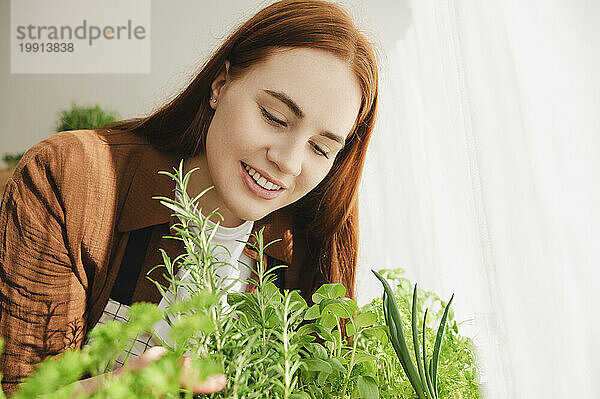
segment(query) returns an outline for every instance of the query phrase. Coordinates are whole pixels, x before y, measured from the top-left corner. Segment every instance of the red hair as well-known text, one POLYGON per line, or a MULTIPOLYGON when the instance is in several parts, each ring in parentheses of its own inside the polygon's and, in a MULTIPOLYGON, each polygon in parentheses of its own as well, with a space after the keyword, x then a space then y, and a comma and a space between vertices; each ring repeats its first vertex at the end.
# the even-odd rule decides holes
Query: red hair
POLYGON ((295 225, 305 234, 308 246, 307 257, 303 272, 309 270, 312 276, 303 276, 301 289, 303 296, 308 297, 324 282, 340 282, 346 287, 348 296, 353 297, 358 253, 358 191, 368 144, 374 126, 378 93, 378 75, 374 48, 362 33, 357 29, 348 13, 337 4, 319 0, 282 0, 267 6, 235 30, 205 63, 190 84, 172 100, 147 117, 111 123, 104 128, 128 130, 144 135, 153 146, 160 150, 178 153, 182 158, 196 156, 205 150, 206 136, 214 111, 209 105, 211 84, 222 71, 226 60, 230 60, 229 75, 234 81, 255 64, 266 61, 275 49, 304 47, 326 50, 347 63, 360 84, 362 94, 361 105, 352 131, 346 140, 344 148, 338 153, 330 171, 321 183, 297 202, 287 206, 293 216, 295 225))

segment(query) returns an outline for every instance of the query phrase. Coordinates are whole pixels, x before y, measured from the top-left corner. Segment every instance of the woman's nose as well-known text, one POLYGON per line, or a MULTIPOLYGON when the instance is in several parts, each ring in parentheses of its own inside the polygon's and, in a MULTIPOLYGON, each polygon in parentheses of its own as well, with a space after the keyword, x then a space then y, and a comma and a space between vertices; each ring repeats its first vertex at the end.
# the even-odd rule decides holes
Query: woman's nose
POLYGON ((304 147, 303 143, 296 140, 290 140, 284 143, 272 144, 267 151, 267 158, 276 164, 282 173, 288 175, 299 176, 302 169, 302 164, 304 147))

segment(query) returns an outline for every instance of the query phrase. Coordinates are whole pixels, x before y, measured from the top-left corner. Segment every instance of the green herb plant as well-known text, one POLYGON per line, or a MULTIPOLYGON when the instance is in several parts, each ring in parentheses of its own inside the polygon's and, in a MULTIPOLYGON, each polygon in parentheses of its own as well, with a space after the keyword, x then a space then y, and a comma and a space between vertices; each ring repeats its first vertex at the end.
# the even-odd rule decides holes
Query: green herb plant
MULTIPOLYGON (((105 111, 99 105, 89 106, 88 107, 80 106, 75 103, 71 103, 71 108, 59 111, 56 123, 54 129, 55 132, 67 131, 85 129, 94 129, 99 128, 109 123, 114 122, 121 118, 119 113, 115 111, 105 111)), ((8 168, 15 167, 23 156, 25 152, 18 152, 16 153, 4 153, 2 159, 8 168)))
MULTIPOLYGON (((216 214, 216 210, 205 218, 200 216, 202 208, 198 209, 195 203, 210 187, 191 200, 186 194, 191 170, 182 178, 184 167, 180 164, 178 173, 161 172, 175 180, 178 200, 157 196, 162 204, 174 211, 181 223, 174 226, 178 236, 174 238, 183 240, 189 256, 181 262, 191 277, 186 289, 209 292, 218 299, 210 314, 213 330, 189 342, 198 343, 184 349, 197 355, 208 353, 219 358, 228 378, 227 388, 211 397, 220 398, 261 397, 282 398, 350 397, 350 389, 354 389, 354 397, 358 397, 359 389, 377 391, 374 380, 366 375, 359 377, 351 373, 357 364, 375 360, 375 356, 357 349, 357 342, 354 338, 364 333, 378 319, 373 312, 361 312, 353 300, 344 297, 346 290, 342 284, 324 284, 312 296, 313 304, 310 308, 297 290, 279 290, 275 284, 275 270, 285 265, 266 270, 263 250, 279 240, 264 245, 261 231, 254 235, 256 244, 249 244, 259 253, 256 268, 249 266, 253 273, 248 282, 256 286, 256 292, 227 293, 227 285, 217 277, 218 266, 209 243, 216 229, 211 230, 205 220, 216 214), (224 306, 222 296, 226 296, 228 306, 224 306), (346 324, 346 338, 341 332, 346 324)), ((178 282, 175 269, 163 251, 164 267, 172 290, 176 293, 178 282)), ((165 295, 167 288, 157 284, 158 289, 165 295)))
POLYGON ((111 111, 105 111, 98 105, 84 107, 86 106, 80 106, 75 103, 71 103, 70 109, 63 110, 58 113, 58 119, 55 126, 55 132, 85 129, 94 129, 99 128, 108 123, 114 122, 120 118, 119 112, 111 111))
POLYGON ((374 270, 373 272, 384 286, 383 303, 386 322, 389 328, 390 339, 413 388, 418 395, 419 399, 432 398, 438 399, 437 378, 437 371, 440 347, 449 308, 454 296, 454 294, 446 306, 438 330, 434 348, 433 355, 428 365, 426 351, 426 329, 427 309, 425 313, 422 328, 422 334, 423 352, 419 353, 418 331, 417 320, 417 285, 415 284, 413 296, 412 317, 413 346, 418 369, 418 374, 409 352, 404 335, 400 313, 395 300, 395 296, 387 280, 374 270))
MULTIPOLYGON (((155 197, 165 206, 172 210, 179 220, 173 227, 176 234, 169 238, 183 241, 186 251, 173 260, 161 249, 163 263, 150 270, 162 270, 168 286, 152 280, 167 302, 166 310, 148 302, 131 305, 129 323, 111 322, 97 326, 89 333, 90 343, 81 349, 71 349, 41 363, 16 394, 14 398, 73 398, 74 383, 83 377, 101 375, 141 332, 146 332, 169 350, 167 354, 142 370, 127 373, 117 378, 106 378, 104 387, 92 395, 81 393, 78 397, 109 398, 159 397, 164 398, 192 397, 191 392, 179 387, 181 355, 190 355, 201 380, 212 374, 226 373, 227 386, 218 393, 193 396, 205 398, 343 399, 366 398, 413 398, 428 389, 428 397, 477 398, 474 371, 469 380, 463 370, 474 370, 470 346, 458 340, 456 322, 444 336, 440 335, 447 318, 452 323, 452 313, 447 304, 438 333, 433 356, 427 365, 426 342, 434 340, 424 318, 422 333, 424 366, 421 374, 404 376, 402 360, 395 354, 409 352, 398 339, 410 310, 406 304, 407 294, 399 298, 396 308, 390 285, 385 288, 384 303, 377 299, 361 309, 347 294, 342 284, 324 284, 313 293, 310 306, 297 290, 280 290, 276 285, 275 271, 285 265, 267 269, 264 260, 264 250, 279 240, 264 244, 262 229, 253 235, 254 243, 247 243, 259 253, 257 261, 247 282, 256 287, 255 292, 227 293, 232 283, 220 277, 218 271, 224 266, 213 253, 217 246, 210 245, 217 228, 206 222, 213 216, 219 218, 218 209, 203 218, 197 202, 212 186, 190 199, 186 190, 193 170, 184 174, 182 162, 173 172, 161 171, 176 182, 176 199, 155 197), (171 326, 167 342, 163 341, 152 328, 162 319, 171 326), (385 321, 395 322, 396 329, 390 333, 385 321), (444 355, 447 349, 455 349, 452 359, 444 355)), ((418 331, 414 328, 404 334, 419 357, 418 331)), ((414 288, 412 312, 413 322, 421 310, 414 288)))
MULTIPOLYGON (((132 305, 129 311, 129 323, 113 321, 95 327, 90 333, 91 343, 82 349, 70 349, 55 357, 45 359, 21 386, 12 398, 20 399, 41 398, 107 398, 178 397, 181 391, 188 398, 192 397, 191 392, 180 389, 178 382, 181 376, 181 369, 179 365, 180 353, 172 351, 140 371, 129 372, 118 378, 105 378, 105 384, 100 390, 91 395, 81 392, 77 395, 74 383, 86 375, 96 376, 103 374, 107 366, 113 363, 117 356, 125 350, 136 336, 142 332, 152 333, 152 326, 163 317, 163 313, 156 305, 147 303, 137 303, 132 305)), ((211 359, 196 358, 192 366, 199 374, 199 380, 204 380, 208 375, 220 372, 218 365, 211 359)), ((178 308, 168 309, 173 312, 192 307, 199 309, 209 304, 198 299, 205 299, 205 295, 201 294, 186 302, 180 302, 178 308)), ((190 330, 184 321, 173 326, 175 331, 190 330)), ((193 330, 200 328, 206 330, 209 325, 194 325, 193 330)))
POLYGON ((7 153, 3 154, 2 159, 5 164, 9 168, 16 166, 21 158, 23 157, 24 153, 25 152, 19 152, 17 153, 7 153))
MULTIPOLYGON (((454 320, 454 313, 451 307, 435 293, 420 289, 414 290, 412 282, 403 276, 404 271, 401 267, 394 269, 380 269, 378 273, 386 278, 393 292, 402 323, 403 332, 409 352, 415 353, 412 323, 414 313, 417 319, 424 319, 427 357, 432 359, 439 328, 433 329, 433 323, 440 323, 446 308, 448 309, 445 329, 440 346, 437 373, 438 378, 437 390, 440 398, 465 399, 476 399, 481 397, 479 382, 479 369, 474 356, 474 347, 472 339, 460 336, 458 326, 468 320, 459 323, 454 320), (416 298, 416 313, 410 297, 416 298), (424 316, 426 304, 429 310, 427 320, 424 316)), ((366 338, 360 343, 368 348, 373 353, 377 353, 378 382, 381 398, 419 398, 410 381, 391 341, 386 338, 389 332, 382 336, 366 338)), ((376 313, 378 318, 377 325, 384 325, 388 329, 385 317, 383 298, 376 298, 370 303, 364 306, 362 310, 370 310, 376 313)), ((416 342, 422 341, 422 336, 416 342)))

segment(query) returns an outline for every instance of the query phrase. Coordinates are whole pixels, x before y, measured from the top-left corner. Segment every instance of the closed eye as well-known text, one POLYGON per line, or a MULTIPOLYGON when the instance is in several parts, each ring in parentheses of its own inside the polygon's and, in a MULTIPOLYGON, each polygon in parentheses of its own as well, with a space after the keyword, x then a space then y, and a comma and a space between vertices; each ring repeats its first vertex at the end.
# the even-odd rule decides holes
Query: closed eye
MULTIPOLYGON (((287 123, 276 118, 269 113, 264 107, 260 106, 259 107, 265 119, 269 121, 270 124, 276 123, 275 124, 279 125, 279 127, 287 127, 287 123)), ((321 148, 317 145, 313 143, 311 143, 312 146, 315 151, 316 152, 322 156, 323 156, 328 159, 329 157, 327 152, 326 152, 321 148)))
POLYGON ((287 123, 278 119, 274 117, 268 112, 267 113, 266 109, 261 106, 259 106, 260 109, 263 115, 266 119, 272 123, 274 123, 278 124, 283 127, 287 127, 287 123))
POLYGON ((329 158, 328 154, 317 145, 313 143, 312 145, 315 150, 319 153, 326 158, 329 158))

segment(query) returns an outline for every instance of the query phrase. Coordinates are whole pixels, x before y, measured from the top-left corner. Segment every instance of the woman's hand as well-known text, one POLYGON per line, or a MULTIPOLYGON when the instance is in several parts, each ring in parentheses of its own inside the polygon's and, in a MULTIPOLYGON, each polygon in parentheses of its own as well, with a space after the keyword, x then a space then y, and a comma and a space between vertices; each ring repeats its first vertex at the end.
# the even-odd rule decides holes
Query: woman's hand
MULTIPOLYGON (((225 374, 218 374, 209 376, 205 381, 199 382, 197 374, 191 366, 191 359, 185 356, 179 360, 182 367, 182 372, 180 380, 180 386, 193 392, 198 394, 209 393, 214 393, 223 389, 226 385, 227 380, 225 374)), ((149 349, 141 355, 132 359, 125 365, 115 370, 111 373, 107 373, 117 378, 129 371, 137 371, 141 370, 151 363, 156 361, 168 352, 167 348, 156 346, 149 349)), ((100 375, 77 382, 88 394, 92 394, 101 388, 106 375, 100 375)), ((78 390, 74 397, 82 391, 78 390)))

